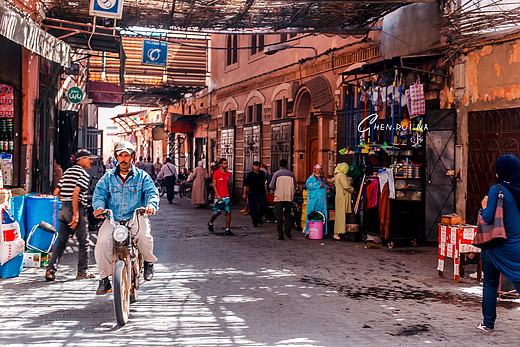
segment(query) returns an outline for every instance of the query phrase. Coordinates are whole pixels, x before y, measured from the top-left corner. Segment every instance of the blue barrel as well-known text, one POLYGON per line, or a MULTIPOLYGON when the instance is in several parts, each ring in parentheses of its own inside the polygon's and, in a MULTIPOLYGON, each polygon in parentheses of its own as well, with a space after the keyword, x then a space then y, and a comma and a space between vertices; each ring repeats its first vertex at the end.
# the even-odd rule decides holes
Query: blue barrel
POLYGON ((22 253, 7 262, 3 265, 0 266, 0 277, 5 279, 19 276, 22 270, 23 266, 24 254, 22 253))
MULTIPOLYGON (((28 233, 36 226, 43 221, 48 223, 54 227, 59 232, 59 226, 58 215, 60 206, 57 197, 50 195, 31 195, 26 197, 26 225, 25 225, 27 233, 28 233)), ((47 231, 37 228, 31 238, 31 244, 36 247, 33 249, 47 249, 49 246, 52 239, 52 234, 49 234, 47 231)))
POLYGON ((18 222, 21 236, 24 240, 26 237, 25 221, 26 217, 26 209, 25 204, 27 195, 21 195, 19 196, 13 196, 11 199, 11 208, 14 218, 18 222))

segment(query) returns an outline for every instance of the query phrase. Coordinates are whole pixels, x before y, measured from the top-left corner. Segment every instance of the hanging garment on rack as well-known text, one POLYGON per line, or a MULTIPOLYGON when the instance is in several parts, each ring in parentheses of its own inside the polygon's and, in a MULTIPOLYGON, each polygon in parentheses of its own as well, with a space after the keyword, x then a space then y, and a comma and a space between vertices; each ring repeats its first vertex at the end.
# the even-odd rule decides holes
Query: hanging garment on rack
POLYGON ((379 213, 381 238, 386 240, 389 239, 389 230, 391 213, 390 209, 389 192, 389 184, 388 182, 384 185, 380 199, 379 206, 379 213))
POLYGON ((383 169, 378 173, 379 183, 379 187, 382 193, 384 185, 388 182, 389 184, 389 198, 391 199, 395 199, 395 191, 394 180, 393 171, 390 169, 383 169))
POLYGON ((367 197, 366 201, 367 201, 366 209, 368 209, 376 207, 378 202, 379 187, 378 180, 374 179, 371 184, 367 187, 366 193, 367 197))

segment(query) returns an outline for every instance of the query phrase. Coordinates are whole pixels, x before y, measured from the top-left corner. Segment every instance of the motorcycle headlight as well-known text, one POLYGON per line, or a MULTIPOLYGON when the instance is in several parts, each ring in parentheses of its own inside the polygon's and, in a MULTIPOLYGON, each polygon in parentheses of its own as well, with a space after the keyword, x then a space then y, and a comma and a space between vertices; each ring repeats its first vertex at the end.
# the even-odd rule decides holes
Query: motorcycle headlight
POLYGON ((128 237, 129 233, 128 228, 122 225, 119 225, 115 227, 113 233, 113 239, 117 242, 121 242, 125 241, 128 237))

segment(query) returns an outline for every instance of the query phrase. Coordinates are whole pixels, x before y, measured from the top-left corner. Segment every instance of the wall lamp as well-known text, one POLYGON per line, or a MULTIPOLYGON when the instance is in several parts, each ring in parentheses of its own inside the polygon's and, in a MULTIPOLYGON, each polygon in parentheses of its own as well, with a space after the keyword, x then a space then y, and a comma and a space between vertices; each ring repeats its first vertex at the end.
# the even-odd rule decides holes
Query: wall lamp
POLYGON ((280 51, 288 49, 313 49, 316 57, 318 54, 317 50, 313 47, 307 46, 292 46, 288 44, 284 43, 278 43, 280 44, 271 45, 265 48, 263 52, 266 55, 272 55, 280 51))

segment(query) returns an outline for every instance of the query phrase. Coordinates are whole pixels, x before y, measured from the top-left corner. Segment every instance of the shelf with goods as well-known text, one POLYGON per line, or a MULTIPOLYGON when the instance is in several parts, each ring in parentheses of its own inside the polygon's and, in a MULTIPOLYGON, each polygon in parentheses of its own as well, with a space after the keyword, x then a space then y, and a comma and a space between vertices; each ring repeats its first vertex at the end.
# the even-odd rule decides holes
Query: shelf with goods
POLYGON ((13 161, 14 139, 14 125, 15 109, 14 88, 5 84, 0 84, 0 159, 1 171, 3 178, 4 186, 12 186, 13 182, 13 161))

